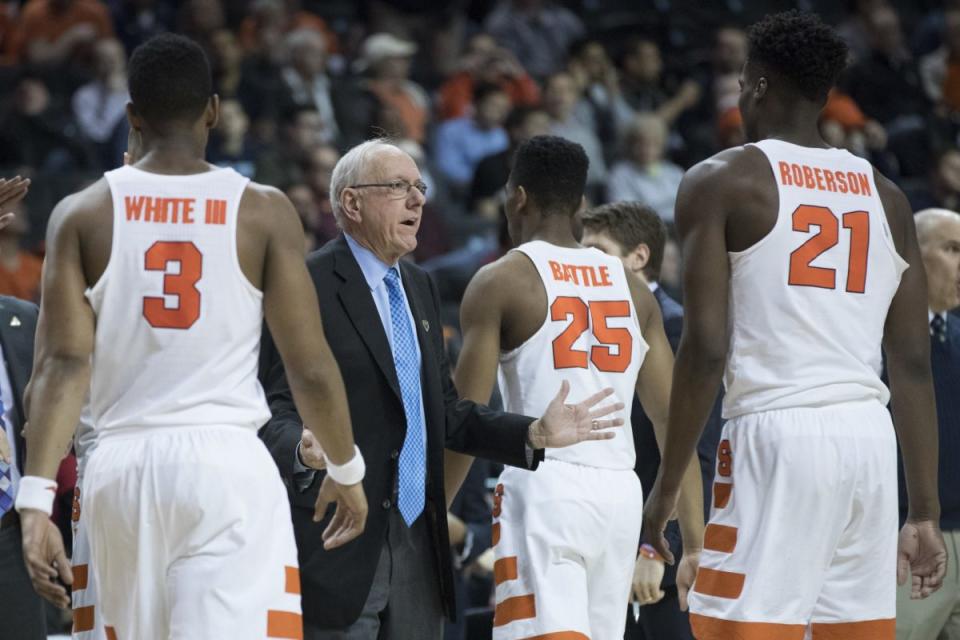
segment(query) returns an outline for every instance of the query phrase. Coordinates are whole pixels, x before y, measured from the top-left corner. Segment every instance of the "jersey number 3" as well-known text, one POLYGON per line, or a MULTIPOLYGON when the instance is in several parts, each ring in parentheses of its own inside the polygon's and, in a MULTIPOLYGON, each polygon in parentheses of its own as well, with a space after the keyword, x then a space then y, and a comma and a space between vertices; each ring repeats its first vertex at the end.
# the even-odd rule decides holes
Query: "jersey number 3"
POLYGON ((201 295, 196 286, 202 275, 202 254, 192 242, 176 241, 158 241, 153 244, 145 255, 145 269, 149 271, 164 271, 163 286, 163 294, 177 297, 176 307, 167 307, 163 296, 148 296, 143 298, 143 315, 153 328, 188 329, 200 318, 200 309, 201 295), (170 273, 168 269, 171 262, 179 262, 179 273, 170 273))
MULTIPOLYGON (((794 231, 809 232, 812 225, 819 227, 819 231, 793 252, 790 257, 789 284, 795 286, 806 286, 830 289, 836 289, 836 269, 812 266, 811 262, 838 243, 839 233, 839 222, 837 217, 829 208, 810 205, 801 205, 792 214, 792 227, 794 231)), ((865 211, 846 212, 842 216, 842 226, 851 232, 846 291, 853 293, 864 293, 866 277, 869 240, 869 214, 865 211)))
POLYGON ((562 321, 572 318, 570 324, 552 343, 555 369, 574 368, 587 368, 589 360, 601 371, 623 373, 630 364, 632 354, 632 338, 628 329, 621 327, 609 327, 606 320, 611 317, 630 317, 630 307, 628 301, 593 301, 588 304, 578 297, 557 297, 550 308, 551 320, 562 321), (573 345, 582 334, 592 326, 592 334, 600 344, 592 346, 589 351, 573 349, 573 345), (615 354, 611 348, 614 344, 618 348, 615 354))

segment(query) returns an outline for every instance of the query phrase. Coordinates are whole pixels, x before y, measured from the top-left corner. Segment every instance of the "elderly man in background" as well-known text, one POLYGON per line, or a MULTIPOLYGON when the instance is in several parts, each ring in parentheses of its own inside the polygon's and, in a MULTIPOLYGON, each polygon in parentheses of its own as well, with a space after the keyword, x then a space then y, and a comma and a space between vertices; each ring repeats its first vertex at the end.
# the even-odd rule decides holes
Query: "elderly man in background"
POLYGON ((447 519, 447 496, 456 493, 455 480, 445 489, 444 448, 527 469, 536 469, 545 448, 614 437, 603 429, 622 424, 622 419, 598 419, 624 407, 620 404, 590 409, 613 391, 605 390, 576 405, 565 405, 566 383, 540 419, 496 412, 457 397, 444 350, 437 289, 423 270, 400 259, 414 250, 427 190, 414 159, 392 144, 380 139, 366 142, 348 151, 334 168, 331 184, 331 203, 342 235, 308 257, 308 267, 317 289, 324 326, 345 381, 355 436, 368 466, 364 486, 372 506, 364 534, 354 544, 330 551, 323 550, 319 524, 312 522, 317 470, 324 467, 324 456, 295 411, 280 360, 267 335, 263 343, 261 374, 273 415, 261 433, 290 489, 301 566, 305 637, 310 640, 440 640, 443 615, 454 610, 447 519))
MULTIPOLYGON (((915 220, 921 254, 928 284, 928 306, 931 342, 931 362, 939 428, 939 475, 938 482, 941 507, 940 524, 951 560, 942 588, 923 600, 911 600, 909 581, 897 590, 896 640, 955 640, 960 638, 960 577, 955 559, 960 557, 960 468, 956 465, 960 455, 960 349, 960 317, 949 312, 960 307, 960 214, 946 209, 927 209, 916 213, 915 220)), ((901 468, 900 479, 901 520, 906 517, 907 494, 901 468)))

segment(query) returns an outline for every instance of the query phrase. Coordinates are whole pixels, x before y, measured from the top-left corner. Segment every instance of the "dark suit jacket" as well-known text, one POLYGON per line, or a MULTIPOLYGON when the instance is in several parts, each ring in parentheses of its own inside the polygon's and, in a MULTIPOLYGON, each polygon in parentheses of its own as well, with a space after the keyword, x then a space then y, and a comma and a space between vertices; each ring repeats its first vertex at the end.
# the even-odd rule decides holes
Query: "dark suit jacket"
MULTIPOLYGON (((660 466, 660 455, 652 424, 635 394, 631 419, 637 455, 635 470, 641 481, 645 501, 653 485, 660 466)), ((704 481, 705 516, 709 514, 712 481, 716 452, 723 421, 720 415, 720 397, 714 405, 698 446, 698 456, 704 481)), ((682 332, 683 318, 683 308, 660 287, 653 292, 661 309, 665 332, 672 349, 676 354, 682 332)), ((682 554, 682 542, 679 527, 675 520, 668 524, 665 534, 677 562, 682 554)), ((666 585, 675 585, 677 563, 665 566, 664 583, 666 585)))
POLYGON ((38 309, 33 303, 6 296, 0 296, 0 345, 7 368, 15 404, 14 409, 11 413, 15 435, 15 442, 10 444, 16 449, 19 470, 22 475, 25 457, 25 442, 22 431, 26 418, 23 406, 23 393, 32 373, 33 355, 38 309))
MULTIPOLYGON (((300 562, 304 616, 307 624, 336 630, 352 624, 358 617, 370 589, 386 532, 389 510, 393 508, 398 455, 405 437, 405 416, 390 347, 368 284, 343 235, 309 256, 306 262, 318 294, 325 333, 339 366, 346 387, 354 437, 365 458, 367 469, 364 485, 370 508, 366 529, 359 539, 331 552, 323 551, 321 533, 327 520, 315 525, 311 520, 318 482, 302 494, 293 487, 291 479, 296 446, 301 437, 301 421, 295 410, 279 358, 269 336, 265 335, 261 360, 261 375, 273 416, 260 432, 290 489, 300 562)), ((454 610, 453 577, 446 519, 446 503, 443 484, 443 453, 444 447, 526 469, 525 438, 531 418, 495 412, 459 398, 451 378, 443 344, 439 295, 428 275, 413 264, 401 263, 402 279, 416 327, 423 362, 421 383, 427 433, 427 479, 425 512, 433 544, 434 558, 423 560, 436 565, 438 586, 448 616, 454 610)))

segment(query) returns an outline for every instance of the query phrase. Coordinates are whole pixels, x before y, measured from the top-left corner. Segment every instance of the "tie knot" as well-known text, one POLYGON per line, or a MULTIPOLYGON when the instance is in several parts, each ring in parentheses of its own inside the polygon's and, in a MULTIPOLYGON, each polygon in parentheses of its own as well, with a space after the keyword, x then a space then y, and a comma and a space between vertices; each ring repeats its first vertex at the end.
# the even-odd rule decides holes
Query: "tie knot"
POLYGON ((384 277, 385 282, 390 286, 396 286, 399 281, 399 275, 398 271, 396 267, 391 267, 387 272, 384 277))

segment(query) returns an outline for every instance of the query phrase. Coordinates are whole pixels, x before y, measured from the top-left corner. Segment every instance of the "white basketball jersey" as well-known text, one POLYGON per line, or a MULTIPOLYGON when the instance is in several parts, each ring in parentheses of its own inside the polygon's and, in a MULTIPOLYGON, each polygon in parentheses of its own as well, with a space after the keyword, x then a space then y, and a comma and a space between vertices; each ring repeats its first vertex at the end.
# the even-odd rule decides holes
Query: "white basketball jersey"
POLYGON ((237 250, 237 222, 239 203, 248 181, 230 168, 189 175, 158 175, 127 166, 105 174, 113 200, 113 233, 110 260, 99 281, 85 293, 97 316, 89 415, 99 438, 109 433, 146 428, 220 425, 258 429, 270 416, 257 375, 258 355, 262 325, 262 295, 241 272, 237 250))
POLYGON ((506 411, 540 417, 557 393, 563 380, 569 381, 571 390, 566 403, 576 403, 609 386, 616 392, 599 406, 621 401, 625 406, 622 416, 625 422, 612 440, 583 442, 566 448, 546 450, 546 457, 600 468, 634 469, 635 457, 630 412, 638 374, 648 347, 641 334, 630 290, 622 264, 619 260, 593 248, 565 248, 536 240, 514 249, 526 255, 536 267, 547 295, 547 315, 541 328, 520 347, 500 354, 499 385, 506 411))
POLYGON ((729 253, 731 271, 729 305, 730 344, 724 380, 726 388, 723 411, 724 418, 773 409, 819 406, 874 398, 886 405, 890 393, 881 380, 881 344, 886 316, 907 264, 896 252, 870 163, 843 150, 807 148, 776 140, 765 140, 755 144, 769 159, 779 192, 779 212, 773 231, 746 251, 729 253))

